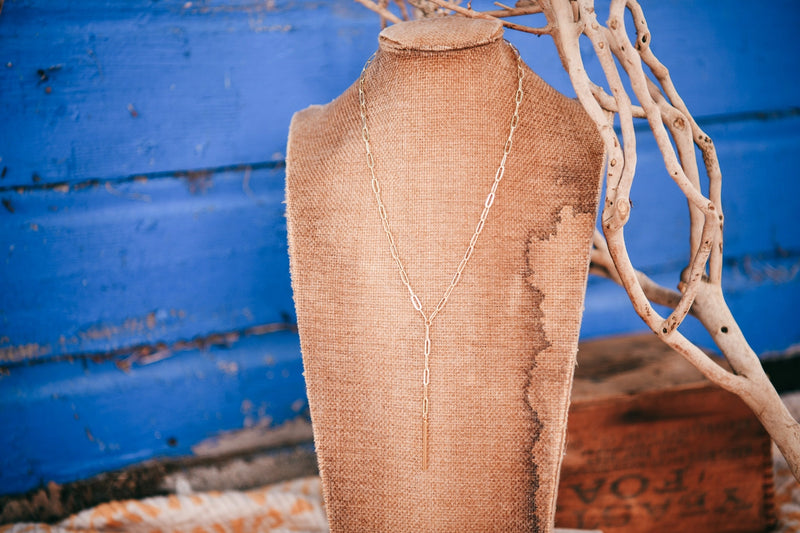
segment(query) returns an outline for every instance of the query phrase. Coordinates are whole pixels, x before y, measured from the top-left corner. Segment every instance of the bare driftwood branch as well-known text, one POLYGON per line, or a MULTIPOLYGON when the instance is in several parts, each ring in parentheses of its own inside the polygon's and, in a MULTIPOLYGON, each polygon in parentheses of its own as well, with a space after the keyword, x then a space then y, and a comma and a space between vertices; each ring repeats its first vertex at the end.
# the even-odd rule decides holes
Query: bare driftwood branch
POLYGON ((476 18, 486 18, 499 20, 505 27, 519 31, 539 35, 544 35, 550 33, 549 25, 542 28, 536 28, 522 25, 510 22, 496 16, 486 13, 472 10, 471 8, 465 8, 447 0, 429 0, 432 2, 444 8, 459 14, 476 18))
POLYGON ((370 0, 354 0, 359 3, 365 7, 380 15, 381 19, 382 27, 387 20, 396 23, 403 21, 384 6, 370 0))
POLYGON ((493 2, 497 6, 503 8, 502 10, 492 11, 486 11, 482 13, 496 17, 508 17, 542 13, 541 7, 537 4, 531 4, 524 6, 509 7, 499 2, 493 2))
MULTIPOLYGON (((711 381, 742 398, 753 410, 787 460, 795 477, 800 481, 800 425, 790 414, 763 371, 758 357, 749 345, 726 304, 721 288, 723 215, 721 205, 721 173, 713 142, 699 127, 673 85, 668 69, 657 59, 650 47, 651 37, 643 11, 637 0, 611 0, 607 25, 598 22, 593 0, 519 0, 514 7, 499 4, 500 10, 479 12, 446 0, 426 0, 444 9, 469 17, 498 19, 508 28, 538 35, 548 34, 552 37, 579 100, 597 127, 606 151, 606 194, 601 220, 604 237, 598 232, 594 235, 590 272, 609 278, 624 287, 637 313, 659 338, 681 354, 711 381), (633 118, 646 119, 662 156, 667 173, 687 199, 690 217, 689 260, 675 291, 661 286, 634 268, 628 255, 624 234, 632 206, 629 196, 635 173, 637 154, 633 118), (679 332, 678 328, 688 314, 695 316, 708 331, 734 371, 729 372, 718 365, 679 332), (579 43, 580 35, 587 36, 602 67, 611 95, 590 79, 583 65, 579 43), (545 26, 536 28, 506 21, 501 17, 543 13, 547 22, 545 26), (695 146, 701 151, 709 195, 704 197, 695 146), (626 10, 632 16, 636 39, 632 43, 625 27, 626 10), (668 317, 662 317, 651 304, 663 305, 672 310, 668 317), (638 105, 634 105, 623 83, 623 76, 627 79, 638 105), (621 140, 613 127, 616 116, 619 120, 621 140)), ((373 0, 356 0, 374 10, 377 5, 373 0)))

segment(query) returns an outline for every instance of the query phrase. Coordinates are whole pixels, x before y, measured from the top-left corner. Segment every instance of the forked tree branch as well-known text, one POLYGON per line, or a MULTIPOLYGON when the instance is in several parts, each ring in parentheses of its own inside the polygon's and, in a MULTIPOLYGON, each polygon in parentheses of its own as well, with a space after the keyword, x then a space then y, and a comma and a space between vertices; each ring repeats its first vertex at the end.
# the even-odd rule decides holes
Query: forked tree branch
POLYGON ((380 15, 382 26, 387 20, 397 24, 403 20, 390 11, 386 7, 371 0, 354 0, 368 9, 380 15))
MULTIPOLYGON (((498 21, 508 28, 527 33, 531 33, 537 35, 545 35, 550 34, 551 29, 549 25, 539 28, 532 27, 510 22, 498 17, 499 12, 492 12, 493 14, 475 11, 470 8, 465 8, 453 2, 446 0, 427 0, 443 8, 465 16, 476 18, 494 19, 498 21)), ((541 13, 541 8, 537 11, 531 11, 531 13, 541 13)), ((514 13, 517 15, 523 13, 514 13)))

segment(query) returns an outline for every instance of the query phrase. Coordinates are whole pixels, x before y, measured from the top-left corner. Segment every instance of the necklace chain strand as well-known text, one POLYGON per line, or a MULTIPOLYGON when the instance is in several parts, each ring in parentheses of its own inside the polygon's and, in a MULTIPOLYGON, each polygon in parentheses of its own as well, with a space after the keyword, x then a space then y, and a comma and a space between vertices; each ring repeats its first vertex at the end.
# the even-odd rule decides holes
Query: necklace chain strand
POLYGON ((371 185, 376 201, 384 232, 388 241, 392 257, 398 268, 401 280, 408 290, 413 307, 422 317, 425 329, 424 347, 423 352, 424 356, 422 414, 422 470, 428 470, 428 434, 430 369, 429 364, 431 349, 430 329, 434 319, 444 308, 452 292, 461 279, 461 275, 473 253, 477 241, 483 229, 491 207, 494 203, 497 188, 504 175, 506 161, 512 147, 514 133, 519 123, 519 110, 523 95, 523 85, 524 71, 519 53, 516 48, 508 43, 516 55, 517 69, 517 89, 514 97, 515 107, 511 120, 509 134, 503 149, 503 154, 478 222, 464 254, 448 287, 433 310, 426 314, 419 298, 412 287, 396 245, 381 194, 381 187, 375 173, 375 161, 371 149, 370 133, 367 124, 367 107, 364 87, 367 69, 375 58, 375 53, 366 61, 360 76, 358 90, 362 128, 361 132, 365 147, 367 165, 371 176, 371 185))

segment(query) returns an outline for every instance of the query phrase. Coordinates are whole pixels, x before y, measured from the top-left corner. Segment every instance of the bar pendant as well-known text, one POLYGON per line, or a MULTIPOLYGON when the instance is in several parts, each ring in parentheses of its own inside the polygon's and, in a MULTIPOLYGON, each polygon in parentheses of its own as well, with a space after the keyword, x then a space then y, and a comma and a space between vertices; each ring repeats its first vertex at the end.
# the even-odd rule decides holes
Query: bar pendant
POLYGON ((423 422, 422 445, 422 469, 427 471, 428 465, 428 422, 427 418, 423 418, 423 422))

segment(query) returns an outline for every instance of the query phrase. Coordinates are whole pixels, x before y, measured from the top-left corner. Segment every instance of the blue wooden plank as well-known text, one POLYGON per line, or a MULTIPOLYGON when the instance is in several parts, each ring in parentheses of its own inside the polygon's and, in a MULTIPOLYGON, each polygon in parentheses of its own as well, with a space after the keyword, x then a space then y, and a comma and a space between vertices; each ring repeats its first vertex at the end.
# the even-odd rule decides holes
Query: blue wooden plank
POLYGON ((3 45, 0 54, 0 117, 14 128, 0 128, 0 165, 8 169, 0 186, 69 181, 282 159, 291 113, 314 102, 326 101, 349 85, 367 49, 375 44, 377 24, 371 13, 349 1, 325 2, 186 2, 182 0, 115 2, 92 0, 69 6, 54 1, 6 1, 0 22, 3 45))
POLYGON ((686 0, 679 2, 661 2, 657 0, 647 0, 642 3, 651 33, 653 49, 671 71, 676 87, 693 113, 702 116, 734 113, 742 111, 796 108, 800 105, 800 96, 793 86, 800 80, 800 43, 788 38, 795 33, 794 28, 800 19, 800 4, 791 0, 783 0, 764 10, 749 9, 745 2, 686 0))
MULTIPOLYGON (((46 0, 7 0, 0 21, 0 95, 0 117, 13 128, 0 128, 0 168, 7 168, 0 187, 70 181, 282 159, 290 116, 297 109, 331 100, 355 80, 362 62, 376 48, 377 17, 351 0, 254 2, 227 0, 188 3, 181 0, 116 2, 88 0, 72 6, 46 0)), ((800 107, 796 86, 800 72, 800 55, 794 33, 800 5, 790 0, 773 1, 769 10, 755 10, 745 2, 682 0, 678 2, 645 2, 656 52, 671 69, 677 86, 696 116, 800 107), (747 32, 741 31, 741 21, 747 21, 747 32)), ((549 37, 538 39, 508 31, 507 36, 522 49, 523 56, 540 75, 566 94, 573 94, 549 37)), ((597 73, 597 62, 587 55, 587 69, 597 73)), ((601 20, 605 18, 607 2, 597 1, 601 20)), ((475 8, 492 8, 490 1, 475 2, 475 8)))
POLYGON ((309 420, 297 336, 289 331, 243 338, 227 346, 213 346, 206 350, 181 351, 159 362, 143 365, 135 363, 125 372, 113 362, 97 362, 85 359, 13 368, 0 376, 0 468, 0 494, 23 492, 51 481, 59 483, 80 479, 156 457, 191 456, 193 446, 221 432, 262 425, 276 426, 299 417, 309 420))
MULTIPOLYGON (((783 250, 800 252, 800 229, 795 222, 800 211, 800 182, 796 178, 796 155, 800 149, 800 117, 792 116, 779 119, 711 123, 704 128, 715 144, 723 174, 723 195, 725 255, 734 258, 752 254, 777 253, 783 250)), ((689 218, 685 197, 669 178, 654 141, 648 132, 637 135, 638 160, 636 178, 631 193, 633 204, 631 218, 625 233, 633 263, 645 269, 682 268, 688 259, 689 218)))
POLYGON ((263 324, 293 323, 295 319, 289 279, 283 199, 284 175, 281 168, 235 169, 231 170, 94 185, 76 190, 41 190, 0 194, 6 206, 0 213, 0 364, 35 358, 84 353, 101 353, 136 345, 192 339, 197 336, 239 330, 263 324))
MULTIPOLYGON (((645 0, 640 2, 651 33, 651 49, 669 70, 675 86, 694 116, 699 117, 735 114, 742 111, 787 110, 800 108, 800 96, 794 87, 800 77, 800 44, 791 38, 800 16, 800 4, 791 0, 782 0, 767 10, 753 10, 744 2, 727 2, 723 0, 680 0, 668 2, 645 0), (787 48, 787 53, 775 52, 787 48)), ((506 31, 507 38, 520 48, 523 57, 535 71, 560 91, 570 96, 574 93, 548 37, 536 40, 514 31, 506 31)), ((585 67, 591 79, 605 87, 605 77, 587 38, 581 38, 581 49, 585 67)), ((606 23, 609 17, 609 0, 594 0, 599 22, 606 23)), ((635 42, 634 27, 630 15, 626 13, 626 26, 631 40, 635 42)), ((475 9, 496 9, 491 2, 472 2, 475 9)), ((527 19, 531 25, 544 26, 542 17, 527 19)))
MULTIPOLYGON (((768 354, 797 348, 800 343, 800 325, 797 321, 795 309, 800 296, 800 253, 786 256, 749 257, 729 262, 723 271, 723 289, 727 303, 750 345, 759 354, 768 354)), ((647 327, 635 313, 623 289, 610 281, 590 276, 587 292, 580 339, 598 338, 618 334, 649 331, 647 327)), ((678 330, 703 348, 718 352, 711 338, 699 322, 690 315, 678 330)), ((666 287, 674 288, 679 277, 679 270, 649 273, 653 279, 666 287)), ((657 306, 658 311, 665 317, 670 311, 657 306)))

